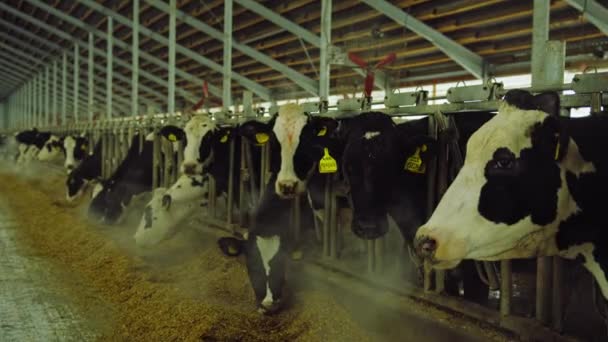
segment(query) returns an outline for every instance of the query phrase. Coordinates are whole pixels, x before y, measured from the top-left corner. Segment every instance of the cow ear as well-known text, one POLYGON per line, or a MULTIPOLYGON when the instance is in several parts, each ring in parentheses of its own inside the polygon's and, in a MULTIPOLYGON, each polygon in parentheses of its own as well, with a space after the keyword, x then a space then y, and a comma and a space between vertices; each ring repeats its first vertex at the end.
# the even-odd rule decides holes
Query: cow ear
POLYGON ((425 135, 418 135, 410 137, 405 140, 404 144, 406 151, 406 155, 414 154, 417 150, 422 160, 426 161, 433 157, 437 154, 438 144, 437 140, 431 136, 425 135))
POLYGON ((215 139, 219 141, 221 143, 226 143, 230 141, 233 137, 233 129, 230 127, 220 127, 215 131, 214 135, 215 139))
POLYGON ((253 121, 248 121, 239 126, 238 130, 238 134, 247 139, 251 143, 256 145, 260 145, 264 144, 269 141, 270 137, 272 133, 272 126, 268 123, 263 123, 258 121, 252 120, 253 121))
POLYGON ((160 135, 173 142, 183 140, 185 137, 185 132, 180 128, 176 126, 171 125, 167 125, 167 126, 162 127, 159 132, 160 135))
POLYGON ((560 112, 560 100, 559 95, 555 92, 545 92, 538 95, 534 96, 534 101, 535 107, 539 110, 543 111, 550 115, 555 117, 559 116, 560 112))
POLYGON ((310 124, 312 125, 314 134, 320 137, 326 136, 327 137, 331 136, 337 129, 339 125, 338 121, 334 119, 325 117, 316 117, 311 120, 310 124))

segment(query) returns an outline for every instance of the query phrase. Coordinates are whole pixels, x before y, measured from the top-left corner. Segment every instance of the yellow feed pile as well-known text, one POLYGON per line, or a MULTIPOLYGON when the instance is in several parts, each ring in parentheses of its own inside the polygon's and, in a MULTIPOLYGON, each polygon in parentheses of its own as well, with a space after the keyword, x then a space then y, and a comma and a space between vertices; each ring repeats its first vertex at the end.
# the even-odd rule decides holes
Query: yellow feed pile
MULTIPOLYGON (((108 328, 101 340, 136 341, 365 341, 369 338, 354 323, 348 313, 329 296, 315 291, 301 291, 293 294, 288 308, 277 316, 265 317, 255 311, 253 295, 242 259, 230 259, 222 255, 213 241, 201 243, 195 235, 167 242, 157 250, 136 253, 129 238, 134 230, 122 231, 115 227, 98 227, 87 222, 81 217, 87 201, 81 207, 64 204, 64 177, 50 177, 49 181, 24 180, 8 172, 0 175, 0 194, 8 198, 13 216, 19 227, 18 235, 21 242, 39 255, 68 269, 83 280, 78 286, 84 286, 111 307, 113 326, 108 328), (121 235, 123 239, 113 239, 112 235, 121 235)), ((86 311, 88 298, 72 288, 74 300, 86 311)))

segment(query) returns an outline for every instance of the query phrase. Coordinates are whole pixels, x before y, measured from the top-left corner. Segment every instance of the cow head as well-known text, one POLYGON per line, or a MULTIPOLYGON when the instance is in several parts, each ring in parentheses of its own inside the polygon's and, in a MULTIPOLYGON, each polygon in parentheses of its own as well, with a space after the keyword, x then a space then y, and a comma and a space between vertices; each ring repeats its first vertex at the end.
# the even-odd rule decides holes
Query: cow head
POLYGON ((452 268, 464 259, 493 260, 551 255, 556 253, 555 237, 560 223, 578 210, 566 181, 566 173, 572 173, 576 175, 594 170, 594 166, 582 159, 577 146, 556 117, 559 113, 559 96, 555 93, 545 93, 535 96, 520 90, 513 90, 506 94, 497 114, 472 135, 468 142, 464 165, 438 205, 431 218, 417 231, 415 244, 418 253, 429 260, 438 268, 452 268))
POLYGON ((202 176, 183 176, 169 189, 163 188, 159 188, 154 191, 153 197, 146 206, 139 225, 134 237, 137 247, 152 247, 165 240, 171 238, 174 234, 178 232, 180 223, 194 212, 207 204, 206 196, 208 192, 207 182, 203 181, 202 176))
POLYGON ((80 173, 76 170, 69 173, 66 182, 66 187, 67 191, 66 196, 67 201, 70 202, 74 200, 80 196, 84 190, 86 183, 87 183, 80 173))
POLYGON ((65 151, 66 156, 64 166, 67 169, 68 173, 75 168, 82 159, 86 156, 88 147, 86 138, 82 137, 66 136, 63 142, 63 146, 65 151))
POLYGON ((124 203, 122 199, 127 197, 123 194, 127 191, 126 186, 115 186, 115 181, 111 179, 106 181, 102 181, 89 206, 88 214, 90 218, 105 224, 113 224, 120 220, 125 209, 129 203, 124 203))
MULTIPOLYGON (((63 144, 64 139, 53 135, 46 139, 43 145, 38 154, 38 160, 43 161, 52 161, 62 156, 65 151, 63 144)), ((37 141, 43 139, 42 137, 37 137, 37 141)))
MULTIPOLYGON (((353 218, 352 227, 354 234, 363 239, 375 239, 384 235, 388 230, 388 222, 387 215, 390 206, 394 201, 398 191, 405 191, 402 185, 404 177, 409 177, 416 181, 426 184, 424 169, 435 148, 435 140, 427 136, 428 126, 428 121, 423 119, 396 125, 388 115, 376 112, 362 114, 350 120, 346 135, 345 147, 342 161, 344 177, 349 185, 353 209, 353 218), (422 163, 417 169, 411 170, 406 169, 407 160, 414 157, 422 163)), ((410 239, 414 236, 412 232, 410 239)))
POLYGON ((160 134, 169 140, 173 142, 180 140, 186 140, 184 152, 184 160, 181 166, 182 174, 190 175, 202 174, 204 166, 210 156, 211 152, 210 145, 207 143, 211 136, 218 128, 215 122, 209 116, 203 115, 194 115, 187 123, 183 130, 175 126, 165 126, 160 130, 160 134))
POLYGON ((330 118, 318 117, 312 117, 303 111, 302 107, 296 104, 286 104, 280 108, 277 116, 267 124, 251 121, 240 126, 240 134, 256 145, 268 142, 280 149, 280 166, 278 170, 271 170, 277 173, 277 179, 275 183, 275 191, 281 198, 292 198, 306 190, 306 182, 310 175, 315 171, 315 167, 324 155, 324 148, 331 152, 331 136, 338 126, 338 122, 330 118))

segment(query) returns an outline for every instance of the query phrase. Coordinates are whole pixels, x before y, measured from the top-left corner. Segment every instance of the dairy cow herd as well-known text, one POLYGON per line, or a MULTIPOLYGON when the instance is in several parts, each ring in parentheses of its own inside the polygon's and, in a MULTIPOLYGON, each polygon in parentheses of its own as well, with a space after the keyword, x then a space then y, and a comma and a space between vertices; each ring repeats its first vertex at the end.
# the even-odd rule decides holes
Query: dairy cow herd
MULTIPOLYGON (((595 279, 604 296, 608 299, 608 282, 605 271, 608 266, 608 228, 604 228, 603 199, 608 192, 608 141, 605 137, 608 119, 600 115, 574 119, 559 117, 559 95, 551 92, 534 95, 522 90, 511 90, 505 96, 497 113, 452 114, 459 130, 458 145, 465 158, 462 167, 427 221, 427 167, 445 140, 445 136, 431 137, 428 133, 428 119, 411 120, 396 124, 390 116, 379 112, 368 112, 352 117, 338 119, 309 115, 297 104, 286 104, 267 122, 253 120, 237 125, 223 125, 205 115, 194 115, 184 127, 165 126, 156 133, 171 141, 181 140, 185 148, 179 178, 171 187, 152 189, 153 135, 132 139, 126 156, 110 177, 101 180, 101 142, 91 145, 81 136, 59 136, 33 129, 0 138, 4 155, 22 166, 34 160, 62 160, 68 173, 66 184, 67 201, 81 197, 87 187, 94 187, 88 217, 106 224, 117 224, 135 196, 153 191, 152 199, 145 208, 134 239, 138 246, 150 248, 175 234, 183 220, 209 203, 209 178, 215 180, 215 196, 224 196, 229 191, 230 143, 234 142, 235 156, 241 156, 241 147, 267 145, 270 152, 270 180, 260 185, 260 176, 251 178, 262 195, 253 208, 238 208, 250 212, 254 222, 244 236, 219 238, 218 245, 227 256, 244 255, 251 285, 261 312, 272 313, 281 307, 286 280, 285 273, 293 246, 290 227, 291 199, 304 194, 308 199, 309 209, 317 213, 324 208, 326 173, 336 173, 349 189, 346 203, 353 211, 352 234, 366 241, 384 236, 389 230, 388 216, 397 224, 405 247, 414 252, 414 261, 428 260, 436 269, 469 268, 467 259, 493 261, 508 258, 529 258, 554 255, 580 260, 595 279)), ((464 278, 464 292, 471 298, 487 298, 487 288, 478 284, 475 273, 464 278)), ((255 175, 261 172, 261 148, 251 148, 249 152, 255 175)), ((234 186, 235 204, 243 203, 239 186, 234 186)), ((241 170, 241 157, 235 157, 233 170, 241 170)), ((232 172, 237 185, 239 172, 232 172)))

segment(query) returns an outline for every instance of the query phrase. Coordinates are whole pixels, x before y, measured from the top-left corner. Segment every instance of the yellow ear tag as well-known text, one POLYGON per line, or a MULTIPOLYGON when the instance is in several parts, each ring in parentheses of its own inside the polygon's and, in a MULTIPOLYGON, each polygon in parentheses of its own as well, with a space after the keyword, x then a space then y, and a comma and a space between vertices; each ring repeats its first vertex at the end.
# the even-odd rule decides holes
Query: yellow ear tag
POLYGON ((335 159, 329 155, 329 151, 328 148, 324 148, 324 155, 320 161, 319 162, 319 173, 323 174, 328 173, 333 173, 337 172, 338 168, 337 163, 335 159))
POLYGON ((177 140, 177 139, 176 135, 171 133, 172 134, 169 134, 167 138, 168 138, 168 140, 172 142, 176 142, 177 140))
POLYGON ((222 143, 226 143, 228 140, 228 134, 225 135, 220 138, 220 142, 222 143))
POLYGON ((406 160, 405 167, 404 169, 413 173, 415 173, 424 174, 426 170, 426 165, 425 165, 420 157, 420 149, 426 150, 426 144, 421 147, 416 148, 416 152, 406 160))
POLYGON ((324 126, 318 133, 317 136, 325 136, 327 132, 327 127, 324 126))
POLYGON ((81 150, 84 151, 88 150, 87 149, 87 145, 85 144, 81 146, 81 150))
POLYGON ((269 139, 269 135, 265 133, 256 133, 255 136, 257 143, 261 145, 266 143, 269 139))
POLYGON ((560 144, 558 140, 555 151, 554 160, 556 160, 557 161, 559 156, 560 146, 560 144))

